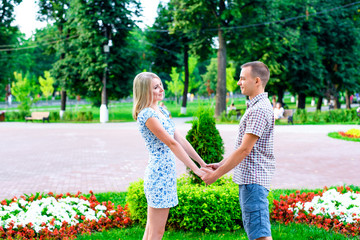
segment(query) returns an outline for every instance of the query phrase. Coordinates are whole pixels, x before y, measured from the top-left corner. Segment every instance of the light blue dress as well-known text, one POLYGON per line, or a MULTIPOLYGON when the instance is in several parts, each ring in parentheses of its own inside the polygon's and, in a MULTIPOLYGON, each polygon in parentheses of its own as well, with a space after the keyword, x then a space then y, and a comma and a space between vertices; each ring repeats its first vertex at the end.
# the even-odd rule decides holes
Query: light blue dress
POLYGON ((137 121, 140 132, 145 141, 145 145, 149 152, 149 159, 147 167, 145 171, 144 185, 144 189, 148 205, 154 208, 170 208, 176 206, 178 202, 176 180, 176 174, 175 157, 169 147, 161 141, 149 130, 145 124, 150 117, 154 117, 158 119, 166 131, 172 136, 174 136, 175 128, 175 124, 170 118, 168 113, 164 108, 159 107, 161 112, 165 115, 161 116, 151 108, 146 108, 141 111, 138 116, 137 121))

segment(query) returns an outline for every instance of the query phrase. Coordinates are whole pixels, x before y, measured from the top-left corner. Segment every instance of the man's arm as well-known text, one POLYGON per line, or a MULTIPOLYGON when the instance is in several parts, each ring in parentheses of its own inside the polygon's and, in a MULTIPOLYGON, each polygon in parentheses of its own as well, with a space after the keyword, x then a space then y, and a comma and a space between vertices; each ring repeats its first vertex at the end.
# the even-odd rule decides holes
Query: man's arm
POLYGON ((202 176, 202 180, 206 183, 208 184, 212 184, 214 182, 219 178, 237 166, 243 159, 249 155, 253 148, 259 137, 253 134, 246 133, 242 139, 242 143, 239 148, 234 151, 225 161, 223 164, 214 171, 208 170, 209 169, 204 169, 202 170, 206 172, 206 174, 202 176))

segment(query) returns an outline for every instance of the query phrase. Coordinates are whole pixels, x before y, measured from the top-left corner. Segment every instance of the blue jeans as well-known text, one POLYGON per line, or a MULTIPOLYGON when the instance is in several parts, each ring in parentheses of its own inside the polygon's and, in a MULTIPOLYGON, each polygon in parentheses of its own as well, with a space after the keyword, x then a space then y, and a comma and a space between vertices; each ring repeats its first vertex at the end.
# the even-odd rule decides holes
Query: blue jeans
POLYGON ((271 236, 271 228, 269 216, 269 204, 267 198, 269 191, 264 187, 260 185, 256 184, 248 184, 244 185, 239 185, 239 200, 241 209, 244 228, 250 240, 256 239, 262 237, 267 237, 271 236))

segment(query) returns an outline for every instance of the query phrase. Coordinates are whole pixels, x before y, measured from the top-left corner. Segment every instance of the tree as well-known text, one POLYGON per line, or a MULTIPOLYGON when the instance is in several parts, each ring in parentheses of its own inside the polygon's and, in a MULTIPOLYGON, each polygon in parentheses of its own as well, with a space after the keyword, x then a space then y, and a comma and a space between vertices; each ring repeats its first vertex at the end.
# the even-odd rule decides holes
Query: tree
POLYGON ((13 49, 20 45, 19 43, 20 33, 17 26, 13 26, 11 25, 14 20, 14 16, 13 13, 15 5, 19 4, 22 0, 2 0, 0 3, 0 47, 1 45, 0 54, 0 63, 2 67, 0 69, 0 95, 4 97, 6 88, 13 78, 13 73, 16 69, 16 65, 15 61, 18 54, 13 49))
POLYGON ((20 114, 24 117, 28 114, 29 114, 32 103, 36 102, 35 96, 32 96, 33 91, 33 87, 27 77, 23 77, 21 73, 14 72, 14 76, 15 80, 12 84, 12 95, 14 95, 17 101, 21 102, 20 103, 18 107, 20 111, 20 114))
POLYGON ((187 36, 175 31, 171 31, 171 27, 174 22, 174 18, 173 13, 175 10, 175 6, 170 1, 167 6, 162 6, 162 4, 159 4, 158 9, 158 16, 154 24, 153 28, 157 29, 149 29, 147 32, 148 39, 151 43, 151 46, 155 49, 152 51, 159 53, 153 56, 154 64, 159 64, 158 69, 168 72, 172 66, 180 66, 181 64, 178 60, 183 58, 184 76, 184 83, 182 104, 181 109, 181 113, 186 114, 187 97, 190 79, 189 66, 189 44, 190 40, 187 36), (182 54, 182 57, 179 55, 182 54))
MULTIPOLYGON (((69 32, 63 32, 68 20, 67 17, 67 12, 70 7, 71 0, 39 0, 39 20, 47 20, 54 21, 54 25, 57 27, 59 34, 60 39, 57 51, 59 52, 60 57, 59 62, 61 63, 64 59, 66 55, 66 40, 69 36, 69 32)), ((63 112, 65 112, 66 108, 66 97, 67 95, 65 87, 66 81, 66 75, 60 75, 58 71, 57 74, 53 73, 56 78, 60 83, 61 91, 61 107, 60 116, 62 117, 63 112)))
POLYGON ((339 8, 335 10, 328 12, 323 16, 314 18, 321 24, 321 27, 318 36, 319 45, 324 49, 323 54, 322 64, 326 70, 325 75, 325 83, 328 89, 328 96, 331 95, 335 97, 336 103, 334 107, 338 108, 340 107, 339 98, 339 92, 343 90, 346 94, 347 104, 347 108, 350 108, 350 103, 349 98, 351 94, 360 91, 360 75, 359 71, 360 63, 360 34, 358 26, 359 26, 360 16, 359 7, 351 4, 353 1, 343 0, 337 0, 335 1, 325 2, 321 4, 325 9, 339 8))
POLYGON ((234 91, 238 88, 237 82, 239 81, 235 80, 235 76, 236 70, 233 63, 231 63, 230 62, 229 67, 226 68, 226 87, 227 89, 230 93, 232 95, 234 91))
POLYGON ((229 10, 235 6, 234 1, 216 0, 212 1, 202 0, 172 0, 171 3, 173 3, 175 7, 174 16, 174 30, 181 32, 186 35, 189 40, 189 47, 202 59, 206 58, 212 51, 211 45, 213 41, 213 37, 217 36, 219 41, 218 54, 218 67, 216 101, 215 115, 219 116, 222 112, 226 110, 226 42, 223 28, 228 25, 229 21, 232 18, 229 10), (214 32, 213 29, 217 29, 214 32))
POLYGON ((51 76, 49 71, 45 71, 44 74, 45 79, 41 76, 39 77, 40 89, 41 90, 43 94, 46 99, 54 92, 54 88, 53 86, 54 82, 54 78, 52 77, 51 76))
POLYGON ((173 67, 170 75, 171 79, 171 81, 166 81, 167 87, 168 85, 168 90, 175 95, 176 102, 178 102, 178 98, 181 94, 183 91, 184 87, 184 83, 181 76, 180 77, 180 73, 177 72, 177 68, 173 67))
POLYGON ((216 86, 217 66, 217 60, 216 58, 212 58, 209 65, 206 67, 207 71, 205 74, 201 75, 201 76, 203 80, 203 84, 200 86, 199 93, 202 95, 206 94, 207 95, 210 97, 216 90, 216 86))
POLYGON ((83 0, 74 0, 71 5, 69 21, 69 28, 74 31, 77 37, 69 40, 69 45, 70 49, 63 65, 57 67, 58 71, 63 71, 70 74, 67 84, 67 88, 73 93, 88 97, 95 105, 99 105, 101 100, 107 102, 108 98, 117 99, 124 96, 128 96, 131 90, 131 83, 137 68, 136 54, 130 49, 127 48, 128 44, 128 39, 131 29, 135 27, 135 23, 132 19, 132 14, 138 14, 139 4, 134 0, 108 0, 106 1, 94 0, 87 1, 83 0), (111 40, 112 46, 109 53, 104 52, 104 46, 109 46, 111 40))

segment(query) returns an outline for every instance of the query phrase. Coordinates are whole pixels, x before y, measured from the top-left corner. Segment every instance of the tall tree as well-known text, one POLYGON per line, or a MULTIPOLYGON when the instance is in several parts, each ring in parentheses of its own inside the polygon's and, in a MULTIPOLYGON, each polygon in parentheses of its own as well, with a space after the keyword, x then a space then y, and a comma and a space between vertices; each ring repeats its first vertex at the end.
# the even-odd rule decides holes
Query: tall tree
POLYGON ((14 16, 13 11, 15 6, 21 2, 21 0, 1 0, 0 3, 0 63, 2 67, 0 69, 0 95, 3 96, 9 92, 5 93, 6 86, 10 86, 10 81, 14 78, 13 75, 16 65, 16 51, 12 50, 20 45, 18 40, 21 36, 17 26, 10 26, 14 20, 14 16))
POLYGON ((154 64, 159 64, 156 68, 163 71, 168 72, 174 66, 178 66, 183 65, 184 69, 184 86, 182 96, 181 114, 185 114, 186 112, 187 98, 190 78, 189 67, 189 44, 190 40, 187 36, 178 32, 172 31, 171 27, 173 26, 174 21, 174 17, 175 5, 170 1, 165 7, 160 3, 158 7, 158 15, 152 28, 147 31, 147 37, 151 44, 152 50, 155 54, 153 60, 154 58, 154 64), (183 59, 182 63, 178 60, 183 59))
MULTIPOLYGON (((342 91, 346 92, 347 98, 347 108, 351 108, 349 98, 350 94, 360 91, 360 74, 359 70, 360 66, 360 33, 359 29, 360 19, 360 9, 359 5, 353 4, 353 1, 345 0, 334 0, 336 1, 325 2, 321 2, 321 7, 327 9, 335 9, 315 18, 321 25, 321 26, 318 36, 319 45, 324 49, 323 54, 323 59, 322 63, 326 70, 326 74, 325 77, 328 90, 328 94, 333 96, 336 101, 335 108, 340 107, 339 98, 339 92, 342 91)), ((317 9, 321 10, 320 5, 317 9)))
MULTIPOLYGON (((67 43, 64 40, 69 37, 69 32, 63 32, 68 20, 67 17, 67 12, 70 7, 71 0, 39 0, 39 20, 44 20, 53 21, 58 30, 59 34, 60 41, 59 43, 58 50, 60 57, 59 61, 62 62, 66 55, 66 46, 63 45, 67 43)), ((67 95, 65 87, 66 81, 66 77, 56 74, 53 75, 60 81, 61 91, 61 105, 60 116, 62 117, 63 112, 65 112, 66 108, 66 97, 67 95)))
POLYGON ((76 38, 69 39, 69 46, 70 48, 68 56, 65 60, 68 64, 57 68, 60 70, 69 70, 71 77, 67 84, 67 88, 73 93, 82 95, 91 99, 95 105, 100 105, 100 100, 102 100, 102 104, 107 104, 108 98, 118 99, 118 98, 129 95, 131 88, 131 82, 137 68, 137 53, 127 48, 129 42, 130 32, 135 26, 135 22, 132 19, 132 14, 138 15, 139 3, 134 0, 92 0, 88 1, 82 0, 74 0, 71 6, 69 18, 71 31, 75 31, 76 38), (106 54, 104 46, 108 46, 112 44, 110 52, 106 54))
POLYGON ((194 52, 201 58, 208 57, 212 50, 213 37, 217 37, 218 41, 218 49, 217 51, 218 67, 215 116, 219 116, 222 112, 226 110, 226 39, 224 33, 224 27, 227 27, 232 18, 231 9, 236 5, 235 1, 215 0, 211 1, 205 0, 173 0, 169 2, 174 4, 175 8, 174 17, 175 22, 174 27, 175 31, 179 31, 185 34, 190 41, 190 49, 194 52))

